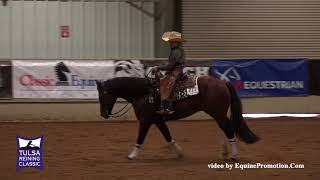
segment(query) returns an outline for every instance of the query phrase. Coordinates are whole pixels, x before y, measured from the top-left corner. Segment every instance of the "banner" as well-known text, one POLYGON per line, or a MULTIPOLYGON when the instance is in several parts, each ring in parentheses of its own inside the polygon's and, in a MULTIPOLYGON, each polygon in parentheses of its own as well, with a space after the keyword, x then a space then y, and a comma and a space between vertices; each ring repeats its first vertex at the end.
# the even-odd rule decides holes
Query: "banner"
POLYGON ((96 80, 104 80, 114 77, 114 68, 113 61, 105 61, 91 60, 85 61, 63 60, 13 60, 13 92, 14 98, 72 98, 89 99, 98 97, 98 93, 96 87, 96 80))
MULTIPOLYGON (((83 99, 94 99, 98 98, 98 93, 96 87, 96 80, 105 80, 116 77, 146 77, 149 73, 152 67, 165 64, 168 61, 136 60, 13 60, 13 94, 14 98, 53 98, 66 99, 70 98, 83 99)), ((196 61, 191 61, 191 64, 200 66, 185 67, 183 71, 199 76, 209 74, 209 67, 203 67, 202 62, 196 61)))
MULTIPOLYGON (((164 65, 168 62, 164 60, 118 60, 114 62, 115 70, 115 77, 129 76, 132 77, 144 77, 149 75, 152 68, 152 67, 164 65)), ((183 68, 183 72, 193 75, 200 76, 205 75, 209 75, 209 71, 210 67, 208 66, 203 66, 203 63, 208 64, 205 60, 205 62, 201 61, 186 61, 189 63, 186 63, 186 67, 183 68)))
POLYGON ((12 75, 11 62, 9 61, 0 61, 0 97, 1 99, 5 99, 12 98, 12 75))
POLYGON ((308 68, 306 60, 302 59, 281 59, 277 60, 273 59, 271 60, 216 60, 212 62, 213 67, 211 70, 211 74, 220 79, 223 80, 232 82, 240 96, 304 96, 308 95, 308 68))
POLYGON ((320 95, 320 60, 313 60, 309 61, 309 69, 310 89, 310 93, 313 95, 320 95))

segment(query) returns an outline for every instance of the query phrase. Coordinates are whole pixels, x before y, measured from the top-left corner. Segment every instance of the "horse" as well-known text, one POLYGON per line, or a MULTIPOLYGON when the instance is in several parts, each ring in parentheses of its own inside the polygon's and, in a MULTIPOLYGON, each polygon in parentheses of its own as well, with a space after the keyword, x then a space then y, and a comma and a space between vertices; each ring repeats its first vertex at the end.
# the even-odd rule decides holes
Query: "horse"
POLYGON ((201 76, 197 78, 199 93, 193 96, 174 102, 173 106, 175 112, 170 115, 164 116, 157 113, 159 106, 159 101, 150 102, 149 96, 151 90, 159 87, 156 82, 148 78, 134 77, 118 77, 104 81, 96 81, 100 105, 100 112, 101 116, 107 119, 112 115, 112 110, 117 98, 122 98, 131 103, 139 123, 139 130, 135 145, 128 157, 130 160, 137 159, 142 146, 148 132, 152 124, 155 124, 160 131, 171 148, 177 153, 178 157, 183 157, 182 149, 175 141, 172 137, 168 128, 165 122, 172 120, 177 120, 191 115, 199 111, 204 111, 214 119, 225 134, 223 149, 223 156, 236 161, 237 155, 236 137, 247 144, 252 144, 257 142, 260 138, 251 131, 248 126, 242 115, 242 103, 235 89, 231 83, 220 80, 210 76, 201 76), (229 106, 231 111, 231 118, 227 117, 229 106), (229 149, 231 149, 231 155, 229 156, 229 149))

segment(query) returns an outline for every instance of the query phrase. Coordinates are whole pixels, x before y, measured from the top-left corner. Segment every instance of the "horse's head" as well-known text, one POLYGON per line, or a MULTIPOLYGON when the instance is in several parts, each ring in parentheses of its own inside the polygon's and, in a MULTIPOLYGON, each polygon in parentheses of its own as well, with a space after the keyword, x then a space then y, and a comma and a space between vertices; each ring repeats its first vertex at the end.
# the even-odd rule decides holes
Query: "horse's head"
POLYGON ((66 72, 70 73, 70 71, 68 67, 63 63, 65 62, 59 62, 56 66, 56 70, 62 72, 66 72))
POLYGON ((106 119, 110 117, 111 113, 112 110, 117 98, 113 96, 112 92, 109 86, 108 85, 107 81, 103 82, 99 81, 96 81, 97 88, 99 95, 100 109, 100 113, 102 117, 106 118, 106 119))

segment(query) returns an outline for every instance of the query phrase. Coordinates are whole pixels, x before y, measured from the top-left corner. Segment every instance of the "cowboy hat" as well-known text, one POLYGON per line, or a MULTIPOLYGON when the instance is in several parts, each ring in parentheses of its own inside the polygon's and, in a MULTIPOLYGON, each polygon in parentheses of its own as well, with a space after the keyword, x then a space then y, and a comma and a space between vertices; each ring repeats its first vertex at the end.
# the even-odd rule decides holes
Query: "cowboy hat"
POLYGON ((184 41, 182 37, 182 34, 180 32, 172 31, 168 31, 170 32, 165 32, 162 36, 162 40, 166 42, 175 41, 180 42, 184 41))

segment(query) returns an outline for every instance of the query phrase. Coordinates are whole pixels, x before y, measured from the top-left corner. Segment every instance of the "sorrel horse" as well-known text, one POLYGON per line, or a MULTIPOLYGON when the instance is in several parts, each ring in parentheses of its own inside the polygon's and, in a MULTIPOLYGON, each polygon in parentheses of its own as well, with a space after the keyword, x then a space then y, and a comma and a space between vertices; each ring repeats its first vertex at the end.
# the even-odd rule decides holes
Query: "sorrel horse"
POLYGON ((210 115, 214 119, 215 119, 219 126, 224 132, 226 136, 224 146, 224 156, 228 156, 228 141, 231 148, 231 159, 236 159, 237 151, 235 135, 242 141, 248 144, 252 144, 258 141, 259 137, 254 134, 249 128, 242 115, 242 106, 241 101, 234 87, 230 83, 222 81, 210 76, 200 76, 197 81, 199 92, 198 94, 179 101, 174 102, 173 106, 175 111, 173 114, 164 117, 156 113, 159 106, 158 102, 150 102, 149 96, 150 90, 156 88, 154 82, 148 78, 126 77, 113 78, 103 82, 97 81, 97 88, 99 93, 100 111, 102 117, 109 118, 117 98, 123 98, 132 104, 134 111, 139 122, 139 131, 136 143, 128 157, 130 159, 137 159, 142 145, 150 127, 153 123, 156 125, 170 146, 179 156, 183 155, 180 147, 172 138, 169 130, 166 124, 166 120, 177 120, 191 115, 199 111, 203 111, 210 115), (231 118, 226 117, 230 106, 231 112, 231 118))

